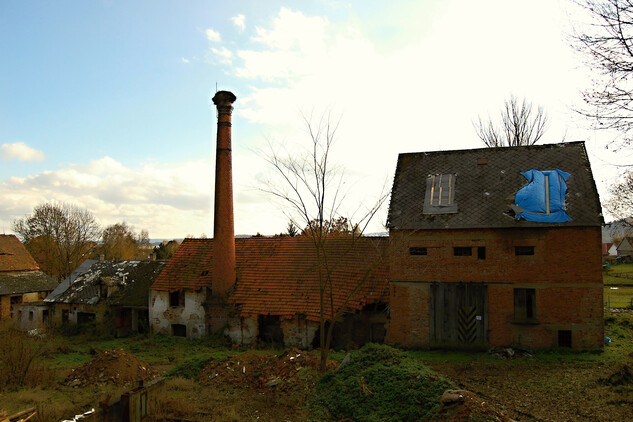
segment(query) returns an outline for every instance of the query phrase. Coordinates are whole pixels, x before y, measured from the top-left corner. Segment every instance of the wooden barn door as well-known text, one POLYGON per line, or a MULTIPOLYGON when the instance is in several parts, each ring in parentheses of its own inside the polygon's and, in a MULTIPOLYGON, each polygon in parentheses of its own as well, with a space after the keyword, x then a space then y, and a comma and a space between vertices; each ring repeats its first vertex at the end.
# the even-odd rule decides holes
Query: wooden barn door
POLYGON ((487 349, 488 343, 487 286, 481 283, 433 283, 431 287, 430 304, 430 332, 431 336, 430 344, 432 348, 487 349))

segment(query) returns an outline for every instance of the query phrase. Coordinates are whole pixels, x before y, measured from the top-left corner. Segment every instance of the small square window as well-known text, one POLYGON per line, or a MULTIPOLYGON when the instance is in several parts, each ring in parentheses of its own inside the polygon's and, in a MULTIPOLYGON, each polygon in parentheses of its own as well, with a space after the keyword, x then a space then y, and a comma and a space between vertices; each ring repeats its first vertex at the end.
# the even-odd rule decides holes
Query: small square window
POLYGON ((410 247, 409 250, 410 255, 413 256, 426 256, 427 254, 427 248, 425 247, 410 247))
POLYGON ((534 255, 534 246, 515 246, 515 255, 518 256, 529 256, 534 255))
POLYGON ((454 247, 454 256, 472 256, 472 247, 454 247))
POLYGON ((179 291, 175 291, 170 293, 169 294, 170 307, 184 307, 185 303, 185 297, 184 292, 179 291))
POLYGON ((558 333, 558 346, 561 347, 566 347, 571 348, 572 346, 572 334, 571 330, 559 330, 558 333))
POLYGON ((477 258, 480 260, 485 260, 486 258, 486 248, 484 247, 478 247, 477 250, 477 258))
POLYGON ((536 300, 535 289, 531 288, 514 288, 514 318, 519 321, 532 320, 536 320, 536 300))

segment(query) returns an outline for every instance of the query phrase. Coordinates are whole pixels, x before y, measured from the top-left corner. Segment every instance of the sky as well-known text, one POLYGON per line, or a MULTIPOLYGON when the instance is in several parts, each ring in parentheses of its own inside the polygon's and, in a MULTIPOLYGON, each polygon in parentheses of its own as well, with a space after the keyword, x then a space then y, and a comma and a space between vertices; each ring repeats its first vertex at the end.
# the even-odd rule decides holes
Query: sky
MULTIPOLYGON (((12 233, 11 224, 45 202, 68 202, 90 210, 103 227, 124 220, 136 230, 148 230, 151 238, 182 238, 186 236, 212 236, 216 114, 211 98, 218 89, 235 93, 232 131, 235 234, 273 234, 287 230, 289 207, 265 192, 266 182, 279 183, 265 157, 273 150, 299 154, 310 145, 303 118, 328 115, 339 124, 331 159, 344 171, 346 197, 342 212, 350 217, 360 215, 390 188, 398 153, 477 148, 482 147, 472 123, 480 117, 496 116, 511 94, 543 107, 551 121, 542 142, 585 141, 602 201, 608 198, 608 188, 632 159, 630 151, 606 148, 620 134, 591 130, 590 122, 573 111, 581 104, 581 90, 591 87, 591 72, 568 40, 573 27, 583 23, 583 16, 571 2, 563 0, 488 0, 476 2, 453 0, 266 1, 68 0, 56 2, 32 0, 0 3, 0 233, 12 233)), ((367 231, 385 231, 386 205, 378 213, 367 231)))

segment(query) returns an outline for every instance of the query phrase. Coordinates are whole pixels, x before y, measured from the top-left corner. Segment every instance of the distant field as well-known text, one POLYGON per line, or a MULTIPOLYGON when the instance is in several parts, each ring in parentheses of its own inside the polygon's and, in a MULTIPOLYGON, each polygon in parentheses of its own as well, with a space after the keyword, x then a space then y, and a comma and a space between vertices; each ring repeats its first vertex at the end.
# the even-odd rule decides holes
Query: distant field
POLYGON ((633 294, 633 264, 617 264, 603 271, 604 295, 604 303, 606 307, 620 308, 632 306, 633 294))

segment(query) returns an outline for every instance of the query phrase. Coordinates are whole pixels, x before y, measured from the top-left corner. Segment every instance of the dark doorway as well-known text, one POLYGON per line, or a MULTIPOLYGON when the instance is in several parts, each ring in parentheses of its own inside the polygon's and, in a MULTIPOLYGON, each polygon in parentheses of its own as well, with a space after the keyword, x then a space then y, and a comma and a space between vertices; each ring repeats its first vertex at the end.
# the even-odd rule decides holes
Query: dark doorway
POLYGON ((477 350, 488 347, 487 286, 481 283, 433 283, 431 287, 430 306, 430 339, 431 347, 440 348, 451 348, 477 350))
POLYGON ((279 316, 275 315, 258 315, 258 340, 262 342, 276 344, 283 344, 284 340, 283 331, 280 324, 280 320, 279 316))
POLYGON ((77 312, 77 323, 80 324, 89 324, 94 322, 95 320, 95 313, 79 312, 77 312))

